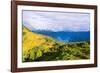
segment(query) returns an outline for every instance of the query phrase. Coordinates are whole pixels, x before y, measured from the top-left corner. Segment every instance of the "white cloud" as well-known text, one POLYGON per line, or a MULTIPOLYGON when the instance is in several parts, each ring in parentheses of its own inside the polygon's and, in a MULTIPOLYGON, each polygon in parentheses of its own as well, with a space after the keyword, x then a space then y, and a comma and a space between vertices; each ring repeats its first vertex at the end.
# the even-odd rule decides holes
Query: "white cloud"
POLYGON ((89 14, 85 13, 69 13, 65 12, 67 13, 63 12, 46 12, 32 11, 23 11, 23 25, 27 26, 28 28, 32 30, 36 29, 45 30, 60 31, 89 31, 90 23, 89 24, 90 19, 89 18, 89 14))

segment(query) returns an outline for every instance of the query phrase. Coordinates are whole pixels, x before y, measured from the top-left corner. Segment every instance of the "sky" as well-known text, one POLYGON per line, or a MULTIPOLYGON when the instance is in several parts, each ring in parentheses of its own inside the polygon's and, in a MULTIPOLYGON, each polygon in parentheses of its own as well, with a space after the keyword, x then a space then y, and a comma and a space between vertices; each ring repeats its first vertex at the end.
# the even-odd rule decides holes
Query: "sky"
POLYGON ((90 31, 90 14, 86 13, 82 13, 70 12, 55 12, 51 11, 53 12, 47 11, 49 12, 45 11, 27 11, 23 10, 22 15, 23 20, 21 21, 23 21, 23 25, 30 29, 31 30, 43 30, 58 31, 90 31))

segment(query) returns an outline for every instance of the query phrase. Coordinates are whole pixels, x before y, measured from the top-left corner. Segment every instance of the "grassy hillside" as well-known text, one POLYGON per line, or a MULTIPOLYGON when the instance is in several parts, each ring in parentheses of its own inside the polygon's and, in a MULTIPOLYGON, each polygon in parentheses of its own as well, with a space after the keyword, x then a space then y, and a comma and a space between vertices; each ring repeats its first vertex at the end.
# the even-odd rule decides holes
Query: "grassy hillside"
POLYGON ((23 26, 23 35, 22 33, 23 37, 22 45, 23 47, 23 62, 39 61, 45 61, 60 60, 72 60, 85 59, 89 59, 90 55, 90 51, 89 42, 76 42, 66 43, 60 42, 48 36, 46 36, 32 32, 30 30, 23 26))

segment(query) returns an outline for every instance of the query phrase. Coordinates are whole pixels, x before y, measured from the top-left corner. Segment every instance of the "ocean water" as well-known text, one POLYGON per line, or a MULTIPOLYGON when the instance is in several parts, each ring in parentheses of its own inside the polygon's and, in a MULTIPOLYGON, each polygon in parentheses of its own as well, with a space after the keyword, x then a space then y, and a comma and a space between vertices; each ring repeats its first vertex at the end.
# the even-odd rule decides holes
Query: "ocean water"
POLYGON ((62 42, 77 42, 86 41, 90 41, 90 32, 88 31, 80 31, 82 32, 78 31, 80 32, 67 31, 61 31, 57 32, 49 31, 42 30, 38 30, 36 31, 32 31, 34 32, 48 36, 52 37, 53 38, 62 42))

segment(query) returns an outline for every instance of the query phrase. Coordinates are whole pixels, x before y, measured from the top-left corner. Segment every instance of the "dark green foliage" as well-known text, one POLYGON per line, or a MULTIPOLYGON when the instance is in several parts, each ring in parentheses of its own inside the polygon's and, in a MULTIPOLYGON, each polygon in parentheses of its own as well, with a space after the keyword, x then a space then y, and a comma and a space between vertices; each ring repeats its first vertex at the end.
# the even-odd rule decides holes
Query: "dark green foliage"
MULTIPOLYGON (((31 49, 30 50, 28 54, 24 59, 23 61, 25 62, 30 61, 47 61, 62 60, 76 60, 85 59, 89 59, 90 57, 90 43, 88 42, 78 42, 64 43, 58 42, 60 43, 56 42, 53 44, 53 47, 47 49, 46 53, 45 50, 46 49, 41 47, 43 46, 38 46, 34 47, 31 49)), ((47 40, 45 41, 49 41, 51 40, 47 40)))

